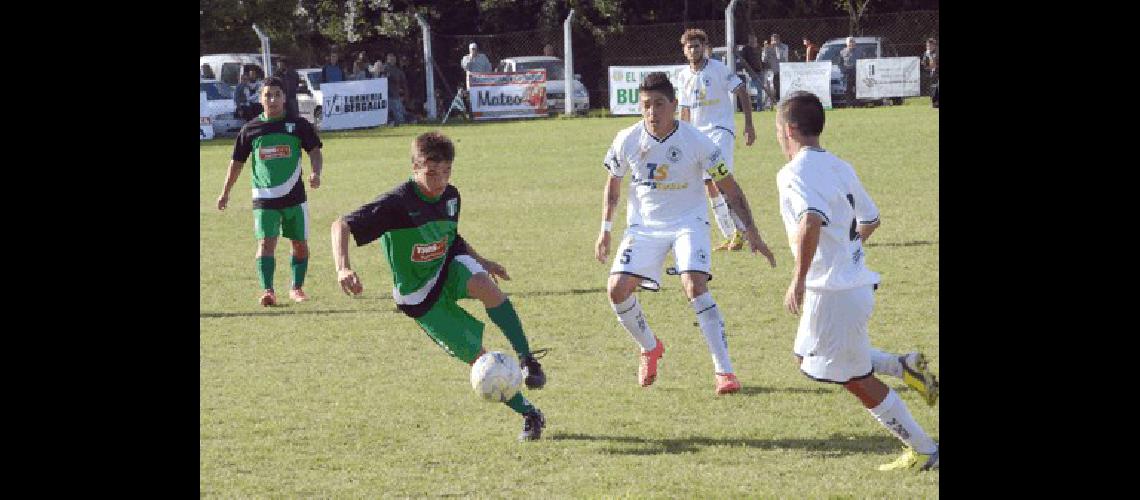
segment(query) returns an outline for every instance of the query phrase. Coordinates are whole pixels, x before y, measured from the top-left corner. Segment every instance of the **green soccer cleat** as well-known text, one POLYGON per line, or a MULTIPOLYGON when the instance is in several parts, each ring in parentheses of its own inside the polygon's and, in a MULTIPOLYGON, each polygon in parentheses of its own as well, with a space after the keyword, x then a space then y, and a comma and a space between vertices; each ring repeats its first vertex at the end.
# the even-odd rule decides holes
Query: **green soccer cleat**
POLYGON ((878 467, 878 471, 889 471, 905 469, 917 469, 918 471, 939 470, 939 451, 937 448, 932 454, 927 455, 916 452, 913 448, 907 447, 903 454, 896 460, 878 467))
POLYGON ((906 384, 921 395, 929 406, 934 406, 939 396, 939 383, 935 375, 929 371, 927 360, 922 353, 914 352, 898 357, 903 370, 903 379, 906 384))

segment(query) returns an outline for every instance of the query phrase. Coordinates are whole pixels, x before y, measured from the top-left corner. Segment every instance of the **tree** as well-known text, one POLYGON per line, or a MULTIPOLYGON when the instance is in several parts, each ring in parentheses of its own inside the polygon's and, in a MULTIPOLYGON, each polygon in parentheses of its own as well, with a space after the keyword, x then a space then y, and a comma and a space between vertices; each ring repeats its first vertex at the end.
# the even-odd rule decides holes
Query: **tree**
POLYGON ((862 31, 859 24, 862 17, 865 13, 872 0, 835 0, 836 7, 842 9, 848 14, 849 20, 849 35, 852 36, 862 35, 862 31))

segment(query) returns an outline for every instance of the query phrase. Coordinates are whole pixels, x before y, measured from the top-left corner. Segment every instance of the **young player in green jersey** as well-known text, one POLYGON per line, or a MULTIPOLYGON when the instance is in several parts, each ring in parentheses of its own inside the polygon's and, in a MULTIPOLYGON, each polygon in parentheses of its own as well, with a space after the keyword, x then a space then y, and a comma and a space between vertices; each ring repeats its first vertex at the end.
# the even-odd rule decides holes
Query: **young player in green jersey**
MULTIPOLYGON (((530 347, 512 303, 498 287, 494 277, 510 280, 505 267, 480 255, 459 234, 457 229, 461 206, 459 191, 449 183, 455 152, 452 141, 436 131, 417 136, 412 145, 412 178, 333 223, 331 232, 334 261, 340 284, 346 294, 359 295, 363 289, 360 279, 351 266, 348 253, 350 233, 359 247, 379 239, 380 249, 392 271, 394 284, 392 293, 398 308, 416 321, 426 334, 449 354, 472 365, 484 351, 482 344, 483 325, 457 304, 458 299, 471 298, 482 301, 490 318, 503 332, 519 356, 528 389, 539 389, 545 385, 546 378, 530 347)), ((538 440, 545 425, 544 415, 519 392, 505 404, 524 417, 524 427, 519 440, 538 440)))
POLYGON ((292 241, 292 284, 290 296, 297 303, 308 299, 302 289, 307 268, 309 252, 307 243, 308 235, 309 215, 301 168, 301 150, 308 152, 312 171, 308 181, 313 189, 319 188, 323 159, 321 152, 322 144, 313 127, 306 119, 298 117, 290 119, 285 116, 285 97, 282 80, 273 77, 266 79, 260 94, 260 100, 265 112, 243 126, 236 139, 223 190, 217 201, 217 208, 223 211, 227 207, 230 191, 249 156, 253 153, 252 182, 252 193, 255 229, 258 245, 256 256, 260 281, 263 292, 260 303, 263 307, 277 304, 273 283, 275 263, 274 256, 278 236, 282 235, 292 241))

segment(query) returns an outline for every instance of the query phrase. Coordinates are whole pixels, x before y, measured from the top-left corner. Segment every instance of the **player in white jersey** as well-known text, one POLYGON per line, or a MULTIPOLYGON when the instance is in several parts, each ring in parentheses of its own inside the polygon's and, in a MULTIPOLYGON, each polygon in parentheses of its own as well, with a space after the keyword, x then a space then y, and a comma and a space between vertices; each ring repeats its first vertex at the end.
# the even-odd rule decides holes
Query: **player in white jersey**
MULTIPOLYGON (((707 58, 708 38, 705 32, 699 29, 688 29, 682 34, 681 41, 683 52, 689 64, 679 75, 678 101, 681 107, 680 118, 691 123, 720 147, 724 161, 731 172, 734 166, 735 112, 734 99, 739 99, 745 118, 744 136, 749 147, 753 144, 755 137, 750 99, 743 81, 718 60, 707 58)), ((704 182, 718 226, 726 239, 716 250, 740 250, 743 245, 742 223, 732 213, 723 196, 709 176, 704 174, 704 182)))
POLYGON ((794 92, 778 104, 776 120, 776 135, 784 156, 790 160, 777 174, 781 213, 795 260, 793 279, 786 292, 785 306, 793 315, 802 313, 793 349, 803 372, 812 379, 840 384, 857 397, 879 422, 908 446, 899 460, 880 466, 879 471, 916 467, 921 470, 938 469, 939 447, 914 420, 905 404, 895 391, 874 376, 872 351, 867 326, 874 304, 873 291, 879 281, 879 275, 865 266, 862 244, 880 224, 878 209, 863 187, 851 165, 820 147, 819 139, 825 121, 823 106, 816 95, 806 92, 794 92))
POLYGON ((695 127, 674 118, 677 104, 673 86, 664 72, 648 74, 639 88, 643 120, 619 132, 603 160, 608 172, 602 226, 595 248, 595 257, 603 264, 608 257, 613 214, 620 196, 621 181, 628 172, 631 176, 627 214, 627 228, 613 262, 607 288, 612 307, 622 325, 640 346, 639 383, 646 388, 656 380, 658 360, 665 349, 647 323, 634 293, 639 286, 657 291, 665 256, 672 250, 684 292, 689 299, 713 359, 716 395, 737 392, 741 387, 729 359, 723 318, 706 285, 711 278, 709 225, 702 190, 702 173, 708 173, 724 192, 741 219, 745 235, 752 251, 762 253, 774 268, 774 257, 759 235, 743 192, 737 184, 718 147, 695 127))

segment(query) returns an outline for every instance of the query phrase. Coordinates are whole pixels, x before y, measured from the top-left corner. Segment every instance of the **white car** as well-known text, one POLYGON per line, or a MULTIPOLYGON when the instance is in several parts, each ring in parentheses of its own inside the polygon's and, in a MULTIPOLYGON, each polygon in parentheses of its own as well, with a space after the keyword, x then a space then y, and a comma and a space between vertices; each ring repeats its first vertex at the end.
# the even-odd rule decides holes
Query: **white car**
POLYGON ((323 118, 323 95, 320 89, 323 77, 321 68, 305 68, 296 70, 300 77, 297 97, 299 114, 309 120, 319 131, 323 118))
MULTIPOLYGON (((551 56, 526 56, 524 57, 512 57, 502 59, 495 72, 518 72, 537 69, 545 69, 547 74, 546 93, 548 113, 564 113, 565 83, 564 62, 560 58, 551 56)), ((574 74, 574 107, 575 113, 585 113, 589 108, 589 95, 584 85, 579 81, 580 75, 574 74)))
POLYGON ((200 92, 206 92, 207 104, 214 131, 215 137, 230 135, 236 136, 243 124, 242 120, 236 114, 236 105, 233 99, 233 88, 222 82, 212 79, 200 79, 200 92))

